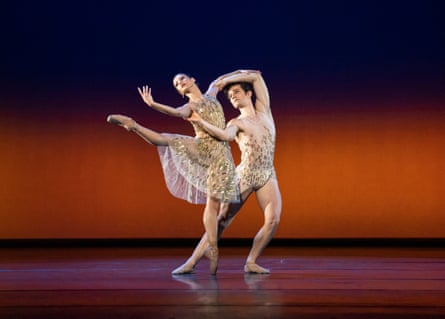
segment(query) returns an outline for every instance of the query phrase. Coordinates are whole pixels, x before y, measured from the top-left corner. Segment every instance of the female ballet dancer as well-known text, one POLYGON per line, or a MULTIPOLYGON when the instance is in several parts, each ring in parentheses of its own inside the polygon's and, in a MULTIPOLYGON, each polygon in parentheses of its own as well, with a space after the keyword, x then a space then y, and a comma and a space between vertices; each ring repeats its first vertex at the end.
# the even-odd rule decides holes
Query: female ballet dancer
MULTIPOLYGON (((217 231, 217 215, 221 203, 239 202, 239 191, 232 154, 228 142, 219 140, 201 128, 199 124, 192 122, 195 133, 194 137, 190 136, 157 132, 142 126, 130 117, 118 115, 108 115, 107 122, 124 127, 127 130, 135 133, 149 143, 157 146, 167 186, 170 192, 175 196, 195 204, 205 204, 203 215, 203 222, 208 241, 208 246, 206 254, 210 261, 210 274, 215 275, 217 270, 218 260, 217 231)), ((146 104, 153 109, 172 116, 183 118, 189 118, 193 113, 197 113, 201 118, 224 130, 226 123, 222 107, 216 97, 219 90, 215 81, 211 83, 207 91, 203 94, 197 85, 195 79, 183 73, 178 73, 173 79, 173 84, 180 95, 187 97, 188 102, 178 108, 155 102, 148 86, 138 87, 139 93, 146 104)))

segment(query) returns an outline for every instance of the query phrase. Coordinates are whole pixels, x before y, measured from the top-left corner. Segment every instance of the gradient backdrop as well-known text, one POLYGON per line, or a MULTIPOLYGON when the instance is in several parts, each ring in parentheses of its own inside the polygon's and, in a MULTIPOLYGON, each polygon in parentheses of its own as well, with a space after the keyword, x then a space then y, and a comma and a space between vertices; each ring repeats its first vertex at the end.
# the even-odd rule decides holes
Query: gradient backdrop
MULTIPOLYGON (((1 45, 0 58, 0 239, 65 238, 198 238, 203 230, 201 219, 203 206, 189 204, 170 195, 165 186, 156 149, 136 136, 104 121, 109 113, 127 114, 158 131, 193 134, 190 124, 182 120, 168 117, 146 107, 137 93, 137 86, 150 84, 155 100, 176 106, 184 102, 172 87, 171 78, 178 72, 188 72, 196 78, 204 91, 217 75, 241 68, 260 69, 270 89, 271 100, 278 131, 276 167, 283 198, 283 212, 276 238, 445 238, 445 16, 442 1, 137 1, 18 1, 2 1, 0 8, 1 45)), ((226 237, 251 238, 263 222, 262 216, 253 196, 226 233, 226 237)), ((235 115, 227 101, 220 96, 229 119, 235 115)), ((232 148, 237 162, 240 155, 234 143, 232 148)))

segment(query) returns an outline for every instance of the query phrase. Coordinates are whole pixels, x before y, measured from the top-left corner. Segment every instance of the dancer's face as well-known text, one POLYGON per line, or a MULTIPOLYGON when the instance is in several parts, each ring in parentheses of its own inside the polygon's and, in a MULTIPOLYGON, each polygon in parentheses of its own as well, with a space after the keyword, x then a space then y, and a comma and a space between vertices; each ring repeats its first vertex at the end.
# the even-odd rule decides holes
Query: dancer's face
POLYGON ((190 89, 195 83, 195 79, 185 74, 180 73, 176 75, 173 79, 173 84, 179 94, 183 95, 183 96, 188 93, 190 89))
POLYGON ((231 86, 227 94, 227 95, 232 105, 235 109, 238 109, 242 107, 248 103, 251 99, 251 95, 252 95, 250 91, 247 92, 243 90, 243 88, 238 84, 231 86))

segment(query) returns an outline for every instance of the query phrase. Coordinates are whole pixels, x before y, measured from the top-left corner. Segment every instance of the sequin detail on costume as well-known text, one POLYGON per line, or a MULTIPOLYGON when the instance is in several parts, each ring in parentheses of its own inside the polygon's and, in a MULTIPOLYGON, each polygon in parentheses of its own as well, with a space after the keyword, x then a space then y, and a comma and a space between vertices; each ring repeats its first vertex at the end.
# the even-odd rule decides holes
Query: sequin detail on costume
MULTIPOLYGON (((172 137, 171 141, 168 146, 159 146, 158 151, 163 169, 165 181, 170 192, 175 196, 195 204, 201 204, 205 203, 208 195, 218 199, 223 202, 239 202, 239 194, 233 158, 228 143, 213 138, 197 124, 192 123, 196 136, 192 137, 173 134, 163 134, 172 137)), ((220 103, 215 99, 206 95, 200 103, 191 103, 194 110, 206 121, 221 128, 225 128, 225 117, 220 103)))
POLYGON ((274 166, 275 136, 274 126, 270 128, 259 120, 258 122, 251 125, 261 125, 261 129, 255 130, 256 134, 252 134, 248 137, 243 137, 238 143, 241 153, 241 162, 236 168, 239 181, 240 181, 240 190, 242 192, 248 189, 256 190, 265 185, 268 180, 272 178, 276 178, 274 166))

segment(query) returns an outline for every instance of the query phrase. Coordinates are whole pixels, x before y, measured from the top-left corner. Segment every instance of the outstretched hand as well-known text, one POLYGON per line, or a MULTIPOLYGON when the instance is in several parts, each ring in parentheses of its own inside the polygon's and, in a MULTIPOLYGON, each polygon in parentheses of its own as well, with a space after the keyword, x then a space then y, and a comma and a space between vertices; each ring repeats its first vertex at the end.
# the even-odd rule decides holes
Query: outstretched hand
POLYGON ((151 107, 154 103, 154 101, 151 94, 151 88, 150 88, 146 85, 147 86, 142 86, 142 89, 138 87, 138 89, 137 87, 139 93, 146 104, 151 107))

